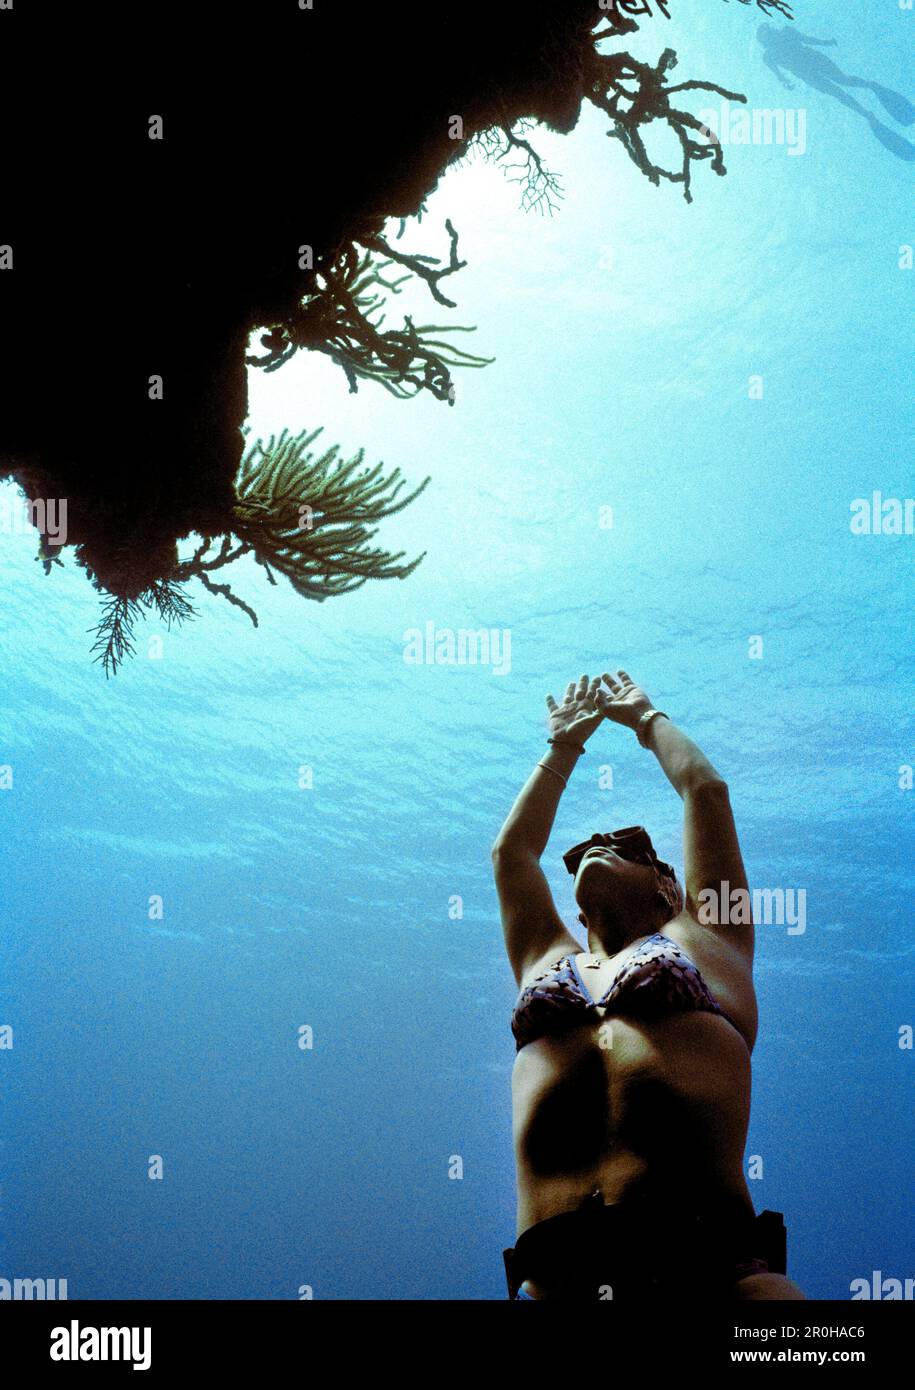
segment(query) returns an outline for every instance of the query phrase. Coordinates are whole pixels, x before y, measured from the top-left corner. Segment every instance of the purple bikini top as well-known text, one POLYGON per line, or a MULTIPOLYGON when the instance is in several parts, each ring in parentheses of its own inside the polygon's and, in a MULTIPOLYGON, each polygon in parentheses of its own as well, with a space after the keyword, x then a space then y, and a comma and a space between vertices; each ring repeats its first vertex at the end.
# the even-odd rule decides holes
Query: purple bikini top
POLYGON ((675 1012, 699 1010, 721 1015, 736 1028, 734 1022, 715 1001, 698 968, 673 940, 656 932, 639 946, 625 961, 601 999, 594 1000, 583 981, 575 955, 565 955, 521 991, 512 1015, 511 1025, 518 1050, 541 1036, 564 1032, 584 1022, 598 1006, 616 1014, 646 1019, 656 1019, 675 1012))

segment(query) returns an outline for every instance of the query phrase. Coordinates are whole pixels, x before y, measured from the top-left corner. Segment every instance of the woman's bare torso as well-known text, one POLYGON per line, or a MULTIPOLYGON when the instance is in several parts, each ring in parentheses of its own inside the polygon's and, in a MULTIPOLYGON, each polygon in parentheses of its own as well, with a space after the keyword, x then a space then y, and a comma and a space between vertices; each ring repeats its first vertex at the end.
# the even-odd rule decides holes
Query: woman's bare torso
MULTIPOLYGON (((595 1008, 581 1024, 564 1035, 539 1038, 520 1049, 513 1072, 513 1125, 518 1187, 518 1233, 554 1215, 574 1209, 598 1187, 608 1204, 657 1190, 669 1195, 673 1184, 678 1200, 736 1197, 753 1209, 742 1166, 750 1108, 750 1050, 756 1034, 756 1008, 750 963, 728 943, 684 913, 663 930, 693 959, 721 1007, 736 1020, 740 1032, 721 1016, 701 1011, 677 1012, 649 1023, 595 1008)), ((592 998, 600 998, 636 942, 597 969, 588 969, 580 957, 581 974, 592 998)), ((536 965, 523 981, 526 985, 564 953, 561 948, 536 965)))

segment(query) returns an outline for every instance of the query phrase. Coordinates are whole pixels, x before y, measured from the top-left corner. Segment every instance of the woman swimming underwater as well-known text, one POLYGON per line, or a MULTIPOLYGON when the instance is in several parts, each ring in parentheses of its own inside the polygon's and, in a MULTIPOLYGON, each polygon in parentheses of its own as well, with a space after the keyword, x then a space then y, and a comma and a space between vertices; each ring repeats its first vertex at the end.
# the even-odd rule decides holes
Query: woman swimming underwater
POLYGON ((494 845, 493 860, 508 954, 520 991, 511 1024, 518 1049, 512 1081, 518 1192, 517 1245, 504 1254, 511 1298, 633 1301, 653 1295, 708 1301, 803 1299, 800 1289, 785 1277, 784 1226, 779 1212, 755 1213, 742 1166, 750 1109, 750 1057, 758 1026, 752 974, 753 927, 706 920, 702 890, 747 887, 726 784, 694 743, 621 671, 569 684, 561 706, 547 696, 551 728, 548 750, 523 787, 494 845), (540 864, 562 793, 587 741, 605 719, 624 725, 653 753, 684 804, 685 902, 673 869, 659 860, 641 826, 597 836, 565 855, 587 940, 586 953, 561 921, 540 864))

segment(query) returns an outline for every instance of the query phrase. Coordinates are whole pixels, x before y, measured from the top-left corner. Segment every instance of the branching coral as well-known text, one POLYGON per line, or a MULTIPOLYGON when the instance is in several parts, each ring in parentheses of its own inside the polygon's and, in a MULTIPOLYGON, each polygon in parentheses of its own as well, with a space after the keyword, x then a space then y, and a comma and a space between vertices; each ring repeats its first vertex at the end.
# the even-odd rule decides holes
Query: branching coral
MULTIPOLYGON (((638 30, 637 17, 670 16, 670 0, 615 0, 603 6, 602 27, 591 34, 591 45, 584 56, 584 97, 613 120, 608 137, 618 139, 639 170, 656 186, 663 180, 683 185, 685 201, 691 202, 692 164, 707 160, 717 175, 726 174, 721 144, 695 116, 670 102, 673 94, 694 91, 707 91, 736 102, 745 102, 747 97, 711 82, 694 80, 668 86, 668 73, 678 64, 677 53, 667 47, 655 65, 634 59, 629 53, 602 53, 596 46, 605 39, 617 39, 638 30), (669 170, 654 162, 648 153, 643 132, 655 122, 666 124, 678 138, 682 157, 680 168, 669 170)), ((472 157, 479 150, 488 161, 501 165, 510 181, 523 183, 522 208, 553 212, 562 194, 561 184, 524 135, 532 124, 521 120, 512 126, 504 122, 472 136, 465 157, 472 157), (522 151, 525 157, 522 162, 502 163, 512 151, 522 151)), ((791 7, 783 0, 738 0, 745 5, 754 4, 765 13, 777 13, 792 19, 791 7)))
MULTIPOLYGON (((766 14, 773 13, 777 13, 789 19, 793 18, 792 10, 788 0, 755 0, 756 5, 761 10, 766 14)), ((746 5, 752 5, 754 0, 739 0, 739 3, 746 5)))
MULTIPOLYGON (((692 80, 668 86, 668 74, 679 62, 673 49, 666 48, 656 64, 640 62, 627 53, 601 53, 596 44, 638 30, 634 15, 651 15, 653 6, 669 20, 669 0, 615 0, 606 9, 607 27, 595 31, 585 66, 585 97, 614 122, 608 136, 619 140, 630 158, 653 185, 663 180, 683 185, 684 198, 691 203, 691 178, 693 162, 709 161, 716 175, 726 174, 721 146, 712 133, 692 114, 672 104, 671 97, 678 92, 707 91, 736 102, 745 102, 747 97, 711 82, 692 80), (643 136, 644 129, 657 121, 666 124, 676 135, 683 156, 680 169, 669 170, 651 160, 643 136)), ((755 0, 756 7, 766 13, 775 12, 791 19, 791 10, 786 0, 755 0)), ((753 0, 739 0, 744 5, 754 4, 753 0)))
POLYGON ((691 172, 694 161, 709 160, 715 173, 722 176, 726 172, 720 144, 694 115, 670 104, 673 93, 699 90, 713 92, 732 101, 746 102, 745 96, 712 83, 694 80, 667 86, 667 74, 678 62, 673 49, 665 49, 656 65, 639 62, 627 54, 594 54, 586 94, 592 103, 611 117, 614 126, 607 133, 609 137, 619 139, 630 158, 653 184, 658 185, 662 179, 683 185, 685 200, 691 202, 691 172), (680 170, 668 170, 652 161, 644 143, 642 128, 660 119, 675 132, 681 146, 682 163, 680 170))
MULTIPOLYGON (((405 578, 415 570, 426 552, 405 563, 404 552, 392 553, 371 545, 379 522, 403 510, 427 487, 428 477, 412 492, 403 493, 406 483, 398 468, 385 474, 383 464, 363 466, 364 450, 345 462, 337 457, 339 445, 332 446, 316 457, 309 448, 322 429, 253 442, 243 457, 236 483, 237 500, 230 530, 221 534, 219 548, 214 550, 215 536, 205 536, 192 556, 182 561, 175 555, 167 576, 131 593, 108 593, 92 650, 109 676, 133 653, 133 627, 142 614, 153 610, 170 628, 196 613, 182 590, 194 577, 207 589, 244 611, 257 627, 257 613, 226 584, 213 581, 211 574, 250 554, 275 585, 274 571, 284 575, 298 594, 318 601, 357 589, 370 579, 405 578)), ((93 585, 104 593, 104 587, 93 574, 93 585)), ((129 546, 124 546, 124 563, 129 566, 129 546)))
MULTIPOLYGON (((251 554, 275 585, 274 572, 284 574, 298 594, 318 601, 351 591, 371 579, 406 578, 424 558, 410 560, 372 545, 378 522, 401 511, 424 490, 430 478, 408 493, 399 469, 386 474, 382 464, 366 468, 362 449, 348 461, 338 460, 336 444, 316 458, 309 448, 321 430, 254 442, 242 458, 235 482, 236 503, 224 530, 205 535, 194 555, 181 561, 176 553, 161 559, 161 578, 137 580, 130 542, 120 546, 102 584, 87 554, 80 554, 96 588, 107 594, 93 650, 109 676, 133 653, 132 628, 143 611, 155 611, 169 626, 195 613, 180 587, 196 577, 207 590, 243 610, 257 627, 257 613, 225 583, 216 583, 211 574, 251 554)), ((302 347, 326 353, 343 368, 354 391, 360 378, 376 381, 402 399, 424 389, 453 405, 452 367, 480 367, 492 360, 474 355, 430 334, 474 331, 456 326, 415 325, 407 315, 402 329, 383 329, 387 292, 397 294, 413 276, 424 280, 437 303, 453 308, 439 282, 462 268, 456 231, 449 220, 450 256, 445 266, 429 255, 405 253, 377 234, 367 239, 361 251, 351 242, 329 270, 318 273, 316 289, 284 324, 274 324, 263 340, 269 355, 246 361, 274 371, 302 347), (393 265, 407 272, 394 280, 385 277, 393 265)), ((52 557, 40 550, 48 574, 52 557)))
POLYGON ((209 573, 250 553, 265 569, 269 581, 275 583, 273 570, 283 573, 297 593, 319 601, 358 588, 370 578, 404 578, 415 570, 423 556, 402 564, 404 552, 391 553, 370 545, 377 532, 376 523, 401 511, 427 487, 428 477, 413 491, 401 496, 405 483, 398 468, 385 475, 382 464, 364 468, 364 450, 345 462, 337 458, 338 446, 333 445, 316 458, 308 447, 322 431, 291 436, 284 430, 278 439, 253 443, 244 456, 236 483, 237 497, 232 530, 235 544, 226 536, 217 555, 210 557, 208 537, 192 558, 179 564, 177 578, 199 577, 206 583, 209 573))
POLYGON ((552 215, 563 196, 562 184, 557 175, 549 169, 526 136, 537 123, 529 120, 519 120, 512 126, 506 122, 478 132, 470 140, 464 158, 471 160, 479 152, 487 161, 500 166, 508 181, 522 184, 521 208, 526 212, 533 210, 552 215), (509 159, 520 151, 521 158, 509 159))
POLYGON ((413 276, 423 278, 436 302, 452 308, 455 304, 440 291, 439 281, 465 267, 458 255, 458 235, 449 219, 445 224, 450 240, 450 257, 446 266, 430 255, 409 255, 394 248, 380 235, 369 236, 360 250, 357 242, 348 243, 331 267, 315 272, 315 289, 304 297, 292 315, 282 322, 270 325, 260 341, 269 350, 265 357, 249 356, 246 362, 272 372, 280 367, 302 347, 324 353, 343 369, 354 393, 360 378, 376 381, 399 398, 408 398, 426 389, 438 399, 455 403, 451 367, 482 367, 493 360, 466 352, 447 341, 425 335, 474 332, 474 328, 455 325, 415 325, 408 314, 401 329, 383 329, 388 292, 398 295, 403 284, 413 276), (384 274, 394 265, 404 266, 408 272, 391 281, 384 274), (371 251, 380 251, 386 259, 374 260, 371 251))
POLYGON ((119 594, 109 594, 103 604, 101 620, 93 630, 96 637, 92 650, 96 654, 95 660, 101 663, 107 677, 114 674, 125 659, 134 654, 133 629, 137 620, 152 609, 170 630, 173 623, 182 623, 196 611, 173 579, 162 579, 156 581, 135 597, 119 594))

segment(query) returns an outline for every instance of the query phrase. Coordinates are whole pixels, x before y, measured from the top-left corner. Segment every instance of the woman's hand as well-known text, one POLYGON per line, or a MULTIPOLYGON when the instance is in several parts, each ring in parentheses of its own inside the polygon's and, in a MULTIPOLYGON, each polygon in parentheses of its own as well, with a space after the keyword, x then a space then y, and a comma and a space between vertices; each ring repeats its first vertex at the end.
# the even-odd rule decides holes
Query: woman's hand
POLYGON ((562 704, 558 705, 552 695, 547 695, 546 700, 550 717, 550 733, 553 740, 583 744, 603 721, 604 715, 598 703, 601 696, 606 699, 606 695, 600 691, 600 676, 589 680, 588 675, 582 675, 577 682, 573 681, 568 684, 562 704))
POLYGON ((619 669, 615 678, 605 671, 602 678, 612 693, 608 696, 605 691, 598 690, 594 697, 596 703, 603 716, 634 730, 642 716, 654 707, 652 702, 643 689, 635 685, 625 671, 619 669))

